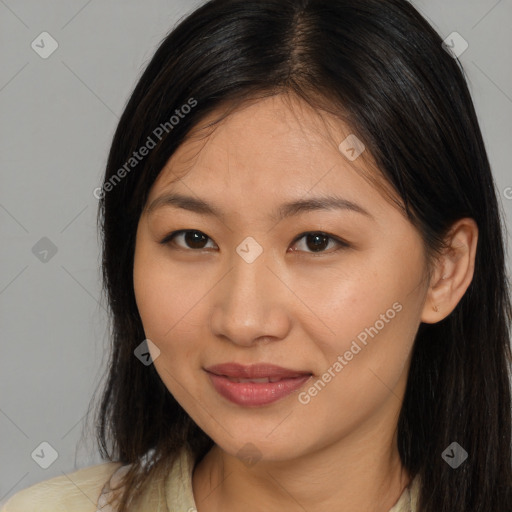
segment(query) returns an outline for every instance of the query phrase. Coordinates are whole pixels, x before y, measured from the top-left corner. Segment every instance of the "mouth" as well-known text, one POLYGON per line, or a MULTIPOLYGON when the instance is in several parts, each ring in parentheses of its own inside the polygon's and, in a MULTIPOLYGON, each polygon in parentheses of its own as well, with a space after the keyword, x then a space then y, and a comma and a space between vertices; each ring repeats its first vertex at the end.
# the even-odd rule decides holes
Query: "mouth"
MULTIPOLYGON (((258 378, 252 379, 245 379, 230 377, 225 375, 221 375, 219 376, 226 377, 230 382, 243 383, 249 382, 254 383, 271 383, 278 382, 282 380, 284 380, 287 378, 275 377, 258 378)), ((292 377, 295 378, 297 377, 292 377)))
POLYGON ((306 371, 299 371, 268 364, 260 364, 245 366, 234 363, 224 363, 226 364, 212 366, 205 369, 215 390, 222 396, 231 402, 243 406, 259 406, 266 405, 281 399, 302 387, 313 376, 312 372, 306 371))
POLYGON ((285 379, 303 377, 307 375, 312 375, 312 372, 308 371, 290 369, 267 363, 260 363, 249 365, 242 365, 238 363, 231 362, 215 365, 205 368, 207 372, 239 381, 264 382, 274 382, 285 379))

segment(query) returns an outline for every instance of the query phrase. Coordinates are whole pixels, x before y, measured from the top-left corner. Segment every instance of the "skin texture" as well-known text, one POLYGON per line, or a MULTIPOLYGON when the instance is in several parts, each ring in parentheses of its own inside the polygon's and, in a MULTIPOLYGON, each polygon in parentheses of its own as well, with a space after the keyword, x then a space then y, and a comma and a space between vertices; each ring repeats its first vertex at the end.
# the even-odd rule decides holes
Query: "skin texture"
POLYGON ((367 151, 352 163, 337 147, 351 133, 348 127, 325 113, 320 115, 302 102, 278 95, 251 103, 231 114, 206 136, 198 130, 177 149, 154 183, 146 207, 164 193, 177 192, 206 200, 223 212, 223 219, 167 205, 143 211, 137 231, 133 285, 146 336, 161 350, 153 364, 169 391, 216 444, 194 469, 193 489, 198 511, 321 511, 328 510, 388 512, 411 479, 401 465, 396 444, 396 427, 406 385, 414 337, 421 322, 438 322, 453 310, 472 280, 478 230, 472 219, 460 219, 450 234, 451 249, 437 261, 431 280, 427 279, 424 244, 417 230, 383 194, 362 177, 361 170, 368 170, 372 160, 367 151), (360 332, 375 325, 397 302, 401 307, 361 349, 307 404, 299 402, 297 392, 263 407, 241 407, 228 401, 216 392, 203 368, 226 361, 247 364, 266 362, 313 373, 315 382, 344 355, 360 332), (312 210, 278 221, 270 217, 284 202, 330 194, 342 197, 366 209, 371 216, 348 210, 312 210), (264 251, 250 264, 235 250, 248 237, 254 238, 264 251), (197 230, 208 237, 190 245, 182 234, 165 244, 158 243, 174 230, 197 230), (327 237, 319 250, 301 233, 321 231, 349 243, 348 248, 327 237), (257 463, 247 465, 238 452, 249 442, 257 448, 257 463))

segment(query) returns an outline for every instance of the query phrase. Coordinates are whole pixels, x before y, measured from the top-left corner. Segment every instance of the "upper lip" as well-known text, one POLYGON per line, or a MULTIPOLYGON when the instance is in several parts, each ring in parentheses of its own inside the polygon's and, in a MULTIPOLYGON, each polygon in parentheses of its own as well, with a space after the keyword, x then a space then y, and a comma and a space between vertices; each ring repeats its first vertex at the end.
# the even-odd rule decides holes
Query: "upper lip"
POLYGON ((264 363, 248 365, 247 366, 232 362, 219 364, 205 368, 205 370, 213 374, 235 378, 247 379, 270 378, 291 378, 309 375, 313 374, 308 371, 304 371, 289 369, 271 364, 264 363))

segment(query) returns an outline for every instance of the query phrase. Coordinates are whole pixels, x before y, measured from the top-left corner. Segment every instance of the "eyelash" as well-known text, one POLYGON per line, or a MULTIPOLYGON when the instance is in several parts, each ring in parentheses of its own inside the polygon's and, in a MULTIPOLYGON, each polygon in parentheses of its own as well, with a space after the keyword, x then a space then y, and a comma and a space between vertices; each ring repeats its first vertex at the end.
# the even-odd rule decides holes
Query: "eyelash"
MULTIPOLYGON (((320 251, 316 252, 312 251, 301 251, 311 255, 332 254, 342 249, 346 249, 352 247, 348 243, 336 236, 320 231, 308 231, 300 234, 294 239, 293 244, 297 243, 301 239, 308 235, 319 235, 327 238, 337 243, 340 247, 333 251, 320 251)), ((187 233, 198 233, 204 235, 209 240, 213 240, 200 230, 178 230, 170 233, 159 243, 170 246, 174 239, 179 235, 187 233)), ((200 249, 186 248, 178 246, 178 250, 191 251, 198 252, 208 250, 204 248, 200 249)))

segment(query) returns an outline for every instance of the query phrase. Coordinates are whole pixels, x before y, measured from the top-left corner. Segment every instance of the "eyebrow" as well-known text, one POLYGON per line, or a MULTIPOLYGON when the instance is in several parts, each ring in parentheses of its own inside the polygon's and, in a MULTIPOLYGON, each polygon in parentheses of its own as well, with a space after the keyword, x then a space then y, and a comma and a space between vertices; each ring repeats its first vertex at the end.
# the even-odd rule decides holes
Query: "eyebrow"
MULTIPOLYGON (((278 209, 276 214, 270 216, 271 220, 279 221, 289 217, 312 211, 333 210, 343 210, 356 212, 366 216, 372 219, 375 219, 368 211, 361 206, 351 201, 340 197, 329 195, 296 200, 282 204, 278 209)), ((225 214, 216 206, 208 203, 201 199, 178 193, 168 193, 153 200, 147 209, 148 213, 164 206, 172 206, 203 215, 214 216, 224 220, 225 214)))

